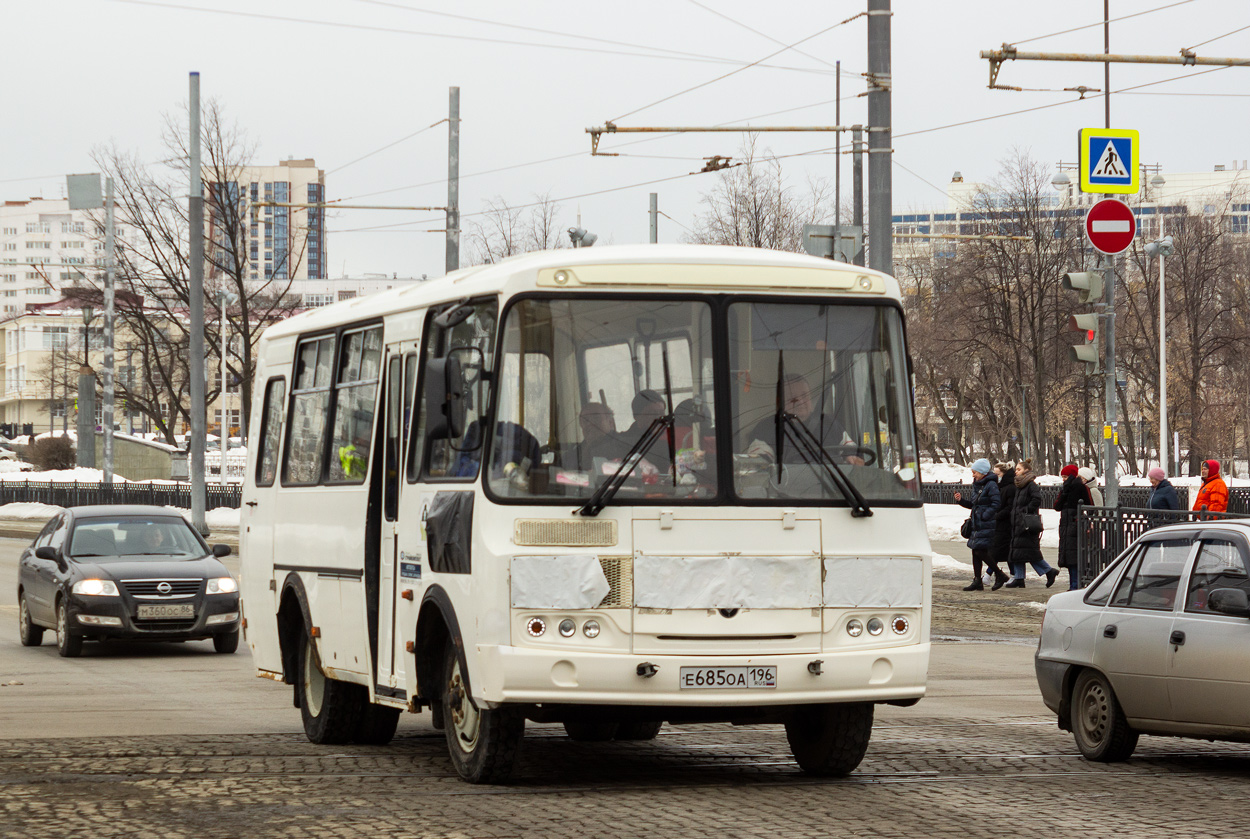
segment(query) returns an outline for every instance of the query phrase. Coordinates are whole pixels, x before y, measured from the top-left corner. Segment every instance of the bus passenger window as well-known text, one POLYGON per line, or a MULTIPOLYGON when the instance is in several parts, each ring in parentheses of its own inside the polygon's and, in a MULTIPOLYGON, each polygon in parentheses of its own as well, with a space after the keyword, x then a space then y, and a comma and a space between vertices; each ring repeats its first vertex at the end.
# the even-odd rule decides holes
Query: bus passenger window
POLYGON ((344 334, 336 387, 335 417, 328 476, 331 482, 362 483, 368 471, 377 387, 380 370, 382 335, 381 326, 344 334))
MULTIPOLYGON (((497 316, 495 299, 472 302, 472 311, 466 318, 444 329, 433 325, 435 313, 431 313, 424 359, 446 358, 454 353, 462 370, 464 386, 465 424, 460 436, 453 439, 437 439, 429 441, 425 474, 434 479, 471 479, 477 477, 484 445, 481 425, 490 406, 493 381, 494 338, 497 316)), ((415 439, 424 441, 427 424, 424 410, 424 393, 417 406, 421 412, 418 418, 415 439)), ((427 372, 423 379, 423 389, 431 388, 431 379, 427 372)), ((409 457, 411 466, 416 457, 415 453, 409 457)))
POLYGON ((333 335, 302 342, 298 348, 291 415, 282 478, 284 484, 315 484, 320 480, 322 473, 322 458, 329 407, 331 361, 334 343, 333 335))
POLYGON ((256 486, 272 486, 276 475, 278 450, 284 415, 285 399, 285 380, 280 378, 269 381, 267 386, 262 421, 262 433, 257 461, 256 486))

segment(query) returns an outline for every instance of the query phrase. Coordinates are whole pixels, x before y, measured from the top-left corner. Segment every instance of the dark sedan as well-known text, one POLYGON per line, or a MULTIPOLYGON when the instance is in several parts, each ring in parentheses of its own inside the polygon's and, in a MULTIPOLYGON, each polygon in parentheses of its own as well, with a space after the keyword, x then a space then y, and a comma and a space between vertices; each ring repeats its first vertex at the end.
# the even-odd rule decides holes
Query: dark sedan
POLYGON ((212 639, 216 652, 234 653, 239 643, 240 611, 237 583, 219 559, 230 553, 228 545, 209 546, 181 515, 166 508, 142 506, 97 506, 71 508, 51 519, 21 557, 18 580, 19 630, 23 646, 40 645, 45 628, 56 631, 59 654, 68 657, 80 655, 84 641, 117 638, 169 641, 212 639))

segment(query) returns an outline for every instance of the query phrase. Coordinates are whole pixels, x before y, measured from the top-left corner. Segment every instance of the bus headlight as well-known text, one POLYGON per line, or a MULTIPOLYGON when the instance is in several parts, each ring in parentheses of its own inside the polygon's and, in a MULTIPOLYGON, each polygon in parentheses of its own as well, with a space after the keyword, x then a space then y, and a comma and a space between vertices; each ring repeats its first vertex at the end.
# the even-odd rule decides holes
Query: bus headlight
POLYGON ((861 621, 857 619, 850 619, 846 625, 846 632, 852 637, 858 637, 863 633, 864 627, 861 621))
POLYGON ((546 627, 545 621, 542 618, 534 617, 527 622, 526 627, 528 634, 532 637, 538 637, 544 634, 546 627))
POLYGON ((566 618, 560 622, 558 629, 561 636, 566 638, 574 635, 576 631, 576 625, 574 621, 566 618))
POLYGON ((901 635, 906 634, 910 626, 909 620, 904 615, 895 615, 891 621, 891 627, 895 633, 901 635))
POLYGON ((884 630, 884 623, 878 618, 873 617, 867 623, 867 630, 870 635, 875 636, 881 635, 884 630))
POLYGON ((594 620, 588 620, 583 625, 583 632, 586 637, 591 638, 597 637, 601 630, 599 623, 594 620))

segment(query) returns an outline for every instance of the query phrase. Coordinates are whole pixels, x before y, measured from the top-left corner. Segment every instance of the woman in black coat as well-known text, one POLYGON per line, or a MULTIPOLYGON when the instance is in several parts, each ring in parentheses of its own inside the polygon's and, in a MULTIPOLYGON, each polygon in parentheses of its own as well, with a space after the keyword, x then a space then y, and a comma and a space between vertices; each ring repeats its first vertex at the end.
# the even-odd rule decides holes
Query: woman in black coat
POLYGON ((974 579, 963 591, 980 591, 985 587, 982 579, 983 567, 988 567, 994 574, 993 590, 1000 588, 1010 579, 998 566, 990 552, 995 537, 996 525, 995 515, 1000 505, 998 485, 988 460, 981 457, 972 465, 973 485, 974 492, 971 497, 965 498, 958 491, 953 495, 958 503, 971 511, 970 519, 972 532, 966 544, 972 549, 974 579))
POLYGON ((993 467, 993 471, 998 478, 1000 505, 995 514, 995 531, 990 550, 991 557, 998 567, 1007 567, 1011 577, 1022 576, 1022 570, 1018 575, 1011 557, 1011 519, 1016 490, 1014 482, 1014 469, 1012 464, 1000 462, 993 467))
POLYGON ((1077 541, 1079 521, 1078 507, 1082 504, 1093 505, 1093 500, 1085 481, 1079 476, 1077 466, 1070 464, 1062 469, 1061 476, 1065 479, 1053 508, 1060 512, 1059 543, 1059 566, 1068 569, 1070 580, 1070 591, 1079 588, 1078 550, 1077 541))
POLYGON ((1031 459, 1025 459, 1017 464, 1014 482, 1016 490, 1012 508, 1011 526, 1012 530, 1011 547, 1015 578, 1004 587, 1011 588, 1023 588, 1025 584, 1024 576, 1026 563, 1031 564, 1038 576, 1045 576, 1047 588, 1052 586, 1058 574, 1042 557, 1040 546, 1041 531, 1031 531, 1025 528, 1025 516, 1040 515, 1041 494, 1033 473, 1031 459))

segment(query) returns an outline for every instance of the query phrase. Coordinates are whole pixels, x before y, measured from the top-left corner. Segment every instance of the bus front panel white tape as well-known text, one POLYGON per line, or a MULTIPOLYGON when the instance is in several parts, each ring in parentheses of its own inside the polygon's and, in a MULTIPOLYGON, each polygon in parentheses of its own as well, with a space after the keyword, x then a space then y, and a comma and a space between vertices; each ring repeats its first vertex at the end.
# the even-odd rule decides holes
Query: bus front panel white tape
POLYGON ((518 608, 541 609, 587 609, 597 607, 609 593, 610 586, 596 555, 567 555, 563 556, 518 556, 511 559, 511 606, 518 608))
POLYGON ((918 607, 922 605, 923 593, 923 561, 917 557, 827 557, 825 561, 825 575, 823 590, 825 606, 852 607, 918 607))
POLYGON ((746 608, 767 609, 820 607, 820 566, 816 557, 751 557, 743 556, 681 557, 640 555, 634 560, 634 588, 635 604, 642 608, 675 609, 746 608))

